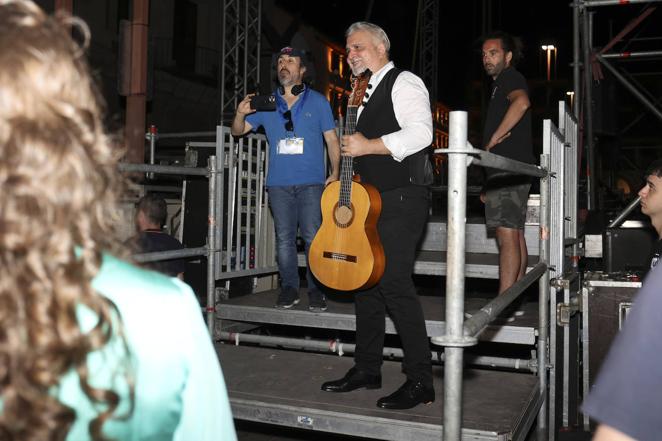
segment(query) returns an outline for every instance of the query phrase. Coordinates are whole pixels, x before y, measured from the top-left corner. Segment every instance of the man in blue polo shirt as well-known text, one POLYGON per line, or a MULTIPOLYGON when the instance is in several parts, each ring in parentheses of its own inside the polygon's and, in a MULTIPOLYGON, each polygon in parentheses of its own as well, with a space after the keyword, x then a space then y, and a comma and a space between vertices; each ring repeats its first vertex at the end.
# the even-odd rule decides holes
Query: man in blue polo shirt
MULTIPOLYGON (((275 307, 282 308, 291 308, 299 302, 299 282, 296 240, 298 227, 305 242, 306 258, 311 243, 321 223, 320 199, 325 183, 338 179, 340 150, 333 117, 329 103, 325 97, 302 83, 306 70, 303 51, 286 46, 277 55, 277 69, 279 86, 275 94, 277 107, 275 111, 255 111, 250 104, 252 94, 247 95, 238 105, 231 129, 232 135, 239 136, 263 126, 269 142, 269 167, 266 185, 276 230, 277 259, 281 282, 281 291, 275 307), (324 156, 324 140, 327 145, 331 168, 330 177, 326 176, 324 156)), ((307 270, 307 277, 310 311, 323 311, 327 309, 326 300, 310 270, 307 270)))

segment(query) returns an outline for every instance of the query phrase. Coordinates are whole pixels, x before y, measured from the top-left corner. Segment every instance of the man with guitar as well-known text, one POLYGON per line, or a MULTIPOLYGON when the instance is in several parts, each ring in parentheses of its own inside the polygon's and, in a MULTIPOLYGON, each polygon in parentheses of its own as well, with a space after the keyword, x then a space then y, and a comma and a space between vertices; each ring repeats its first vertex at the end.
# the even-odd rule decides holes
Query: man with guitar
MULTIPOLYGON (((275 225, 278 267, 281 279, 281 290, 276 304, 277 308, 291 308, 299 302, 299 282, 297 250, 296 246, 297 228, 302 232, 307 257, 310 244, 321 223, 320 198, 325 184, 338 179, 340 154, 339 143, 329 102, 322 95, 302 83, 306 69, 302 58, 305 54, 302 50, 286 47, 277 54, 277 70, 280 86, 275 93, 276 110, 266 111, 257 111, 251 105, 252 94, 247 95, 239 104, 232 125, 231 132, 233 136, 242 135, 260 126, 264 127, 269 143, 269 168, 266 184, 275 225), (327 145, 331 168, 331 174, 327 179, 324 158, 324 140, 327 145)), ((323 311, 327 309, 326 299, 309 269, 307 275, 310 311, 323 311)))
POLYGON ((382 277, 373 288, 356 292, 355 300, 356 316, 356 341, 355 366, 341 379, 324 383, 321 390, 332 392, 347 392, 362 388, 376 389, 381 387, 381 372, 385 331, 385 317, 387 311, 394 322, 402 342, 404 353, 403 369, 408 380, 394 393, 378 400, 377 407, 393 409, 409 409, 421 403, 429 403, 435 400, 432 377, 431 356, 423 313, 412 279, 416 247, 427 220, 429 199, 427 186, 431 183, 432 171, 427 152, 434 136, 428 91, 421 79, 409 72, 397 69, 389 59, 390 42, 384 30, 372 23, 358 22, 350 26, 346 33, 347 60, 354 75, 359 76, 371 73, 363 103, 358 108, 355 134, 342 136, 341 154, 353 157, 356 171, 362 182, 372 185, 380 192, 382 206, 377 228, 385 255, 385 269, 382 277))

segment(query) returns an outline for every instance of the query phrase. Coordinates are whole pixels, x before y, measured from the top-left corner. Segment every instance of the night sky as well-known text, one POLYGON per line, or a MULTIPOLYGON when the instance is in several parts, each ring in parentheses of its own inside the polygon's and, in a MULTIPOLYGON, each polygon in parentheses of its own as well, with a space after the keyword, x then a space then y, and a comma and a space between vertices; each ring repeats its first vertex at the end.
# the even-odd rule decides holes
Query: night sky
MULTIPOLYGON (((484 76, 480 60, 480 48, 477 41, 489 25, 493 29, 500 29, 520 37, 524 44, 524 58, 518 69, 531 81, 544 81, 546 74, 546 58, 540 46, 552 42, 558 49, 557 53, 556 72, 552 66, 552 77, 564 84, 558 86, 572 89, 572 9, 568 0, 445 0, 440 2, 439 37, 439 76, 438 99, 455 109, 466 108, 470 101, 469 83, 481 80, 484 76)), ((324 3, 305 0, 277 0, 277 4, 294 14, 299 14, 304 23, 311 25, 321 31, 334 41, 344 44, 344 30, 354 21, 365 19, 377 23, 385 29, 392 43, 391 57, 398 66, 409 69, 412 63, 412 54, 416 24, 416 6, 418 2, 414 0, 330 0, 324 3), (370 3, 373 8, 367 18, 370 3)), ((596 7, 595 32, 595 46, 602 46, 628 22, 638 15, 647 5, 596 7)), ((658 11, 632 35, 644 36, 651 33, 660 33, 662 11, 658 11)))
MULTIPOLYGON (((565 1, 548 1, 492 0, 490 6, 492 10, 492 29, 501 29, 521 37, 525 45, 525 57, 520 68, 527 78, 545 76, 546 63, 539 45, 551 42, 559 47, 558 76, 571 78, 569 62, 572 48, 572 10, 565 1)), ((466 107, 467 82, 479 80, 484 76, 480 60, 480 47, 477 41, 483 32, 484 2, 480 0, 440 1, 438 70, 439 74, 438 98, 453 108, 466 107)), ((411 68, 416 24, 416 1, 383 0, 373 2, 372 11, 368 20, 383 26, 392 43, 391 57, 397 65, 407 69, 411 68)), ((320 13, 321 3, 301 0, 278 0, 278 4, 295 14, 300 14, 303 21, 317 28, 334 41, 344 42, 344 31, 352 22, 366 18, 370 1, 364 0, 332 0, 327 3, 328 13, 320 13)))

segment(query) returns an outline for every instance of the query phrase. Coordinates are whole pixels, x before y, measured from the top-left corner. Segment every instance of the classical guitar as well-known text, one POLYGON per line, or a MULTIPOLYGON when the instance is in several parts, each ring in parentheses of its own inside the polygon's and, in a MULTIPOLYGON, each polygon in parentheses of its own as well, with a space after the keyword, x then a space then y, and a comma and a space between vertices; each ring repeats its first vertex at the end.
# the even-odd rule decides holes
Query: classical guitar
MULTIPOLYGON (((382 246, 376 228, 377 221, 381 211, 381 199, 379 193, 373 186, 360 182, 360 178, 353 175, 353 157, 342 155, 340 180, 329 184, 325 189, 321 199, 322 223, 309 249, 309 264, 312 272, 319 281, 326 286, 337 290, 348 291, 369 288, 378 282, 384 272, 385 258, 382 246)), ((368 71, 360 76, 352 78, 352 92, 349 98, 346 114, 345 134, 350 135, 356 132, 357 111, 363 99, 370 75, 368 71)))

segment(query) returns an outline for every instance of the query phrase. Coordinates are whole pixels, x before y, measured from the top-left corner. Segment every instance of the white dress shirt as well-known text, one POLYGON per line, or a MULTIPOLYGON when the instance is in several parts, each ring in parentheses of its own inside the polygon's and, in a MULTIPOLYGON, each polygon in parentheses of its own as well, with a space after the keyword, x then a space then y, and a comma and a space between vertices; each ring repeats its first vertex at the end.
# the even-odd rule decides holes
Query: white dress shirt
MULTIPOLYGON (((433 139, 433 124, 428 91, 422 80, 414 74, 408 71, 402 71, 395 81, 391 94, 395 117, 401 129, 395 132, 380 137, 387 149, 391 152, 391 156, 398 162, 430 145, 433 139)), ((374 91, 386 73, 395 67, 391 60, 378 71, 372 74, 369 82, 368 91, 374 91)), ((360 117, 364 106, 360 105, 357 114, 357 123, 360 117)), ((369 102, 369 97, 363 102, 369 102)))

